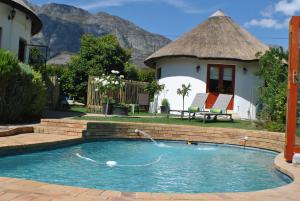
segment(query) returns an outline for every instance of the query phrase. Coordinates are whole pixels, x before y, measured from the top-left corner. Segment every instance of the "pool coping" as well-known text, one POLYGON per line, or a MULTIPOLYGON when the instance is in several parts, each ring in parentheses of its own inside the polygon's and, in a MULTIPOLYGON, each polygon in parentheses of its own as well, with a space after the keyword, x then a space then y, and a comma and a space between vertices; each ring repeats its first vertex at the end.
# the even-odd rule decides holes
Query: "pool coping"
MULTIPOLYGON (((293 179, 292 183, 276 188, 250 192, 215 193, 198 193, 194 194, 180 193, 155 193, 133 192, 125 192, 93 189, 53 184, 21 179, 0 177, 0 200, 73 200, 71 201, 80 200, 139 200, 219 200, 264 200, 299 200, 300 194, 300 166, 295 166, 289 163, 286 163, 282 152, 275 157, 274 165, 278 170, 289 176, 293 179)), ((29 145, 20 144, 19 147, 37 146, 44 146, 48 144, 44 142, 40 144, 36 143, 29 145)), ((68 140, 73 141, 83 140, 79 136, 78 139, 68 140)), ((61 143, 61 140, 50 143, 61 143)), ((16 144, 15 148, 19 146, 16 144)))

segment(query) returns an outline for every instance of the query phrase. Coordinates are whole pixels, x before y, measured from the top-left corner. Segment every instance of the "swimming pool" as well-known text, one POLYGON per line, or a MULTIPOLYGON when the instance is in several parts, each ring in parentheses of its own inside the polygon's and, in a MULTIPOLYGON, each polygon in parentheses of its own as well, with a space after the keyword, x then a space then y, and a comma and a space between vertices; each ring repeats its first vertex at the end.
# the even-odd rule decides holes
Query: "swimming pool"
POLYGON ((190 193, 229 192, 243 192, 260 190, 273 188, 285 185, 291 182, 290 178, 280 173, 273 167, 274 159, 277 153, 268 151, 231 146, 210 144, 187 145, 182 142, 161 142, 157 145, 148 141, 110 140, 102 141, 90 142, 58 149, 19 155, 3 157, 0 158, 0 176, 6 177, 23 178, 37 181, 82 187, 133 192, 167 192, 190 193))

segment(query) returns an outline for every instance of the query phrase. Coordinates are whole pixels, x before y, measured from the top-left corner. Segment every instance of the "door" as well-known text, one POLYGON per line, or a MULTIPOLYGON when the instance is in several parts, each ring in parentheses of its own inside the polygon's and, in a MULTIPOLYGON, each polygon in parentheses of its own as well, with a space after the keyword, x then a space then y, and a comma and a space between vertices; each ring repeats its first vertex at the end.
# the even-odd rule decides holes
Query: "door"
POLYGON ((25 62, 26 54, 26 40, 20 39, 19 42, 19 46, 18 57, 19 61, 24 62, 25 62))
MULTIPOLYGON (((220 93, 225 94, 229 94, 234 95, 235 77, 235 66, 231 65, 213 64, 209 64, 207 68, 207 92, 209 95, 206 104, 206 108, 212 108, 217 98, 220 93)), ((233 110, 234 99, 233 97, 227 109, 229 110, 233 110)))

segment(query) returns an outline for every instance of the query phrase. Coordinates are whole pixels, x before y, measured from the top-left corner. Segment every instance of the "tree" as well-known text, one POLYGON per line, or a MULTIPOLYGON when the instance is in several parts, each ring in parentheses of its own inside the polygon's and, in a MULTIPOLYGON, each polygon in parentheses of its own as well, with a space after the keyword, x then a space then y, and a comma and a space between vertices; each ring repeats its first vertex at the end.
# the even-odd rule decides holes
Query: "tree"
POLYGON ((185 103, 185 97, 189 95, 189 90, 190 92, 191 88, 190 82, 188 85, 182 84, 182 87, 177 89, 177 94, 182 96, 183 100, 183 111, 184 109, 184 105, 185 107, 184 101, 185 103))
POLYGON ((163 84, 160 85, 156 80, 153 80, 152 82, 148 84, 145 88, 145 91, 149 93, 150 100, 152 100, 153 102, 155 94, 160 93, 163 89, 164 91, 165 85, 163 84))
POLYGON ((139 70, 138 69, 135 65, 130 63, 126 63, 124 71, 125 71, 125 78, 128 80, 133 80, 138 81, 138 74, 139 70))
POLYGON ((125 77, 127 80, 131 80, 144 82, 148 82, 150 83, 156 79, 155 76, 155 71, 154 69, 146 68, 139 68, 135 65, 130 63, 127 63, 125 66, 125 77))
POLYGON ((266 120, 265 127, 273 131, 282 131, 285 129, 286 111, 286 104, 287 100, 286 95, 287 91, 288 69, 288 53, 281 48, 271 48, 263 54, 260 53, 256 55, 259 59, 259 69, 256 75, 260 77, 264 82, 259 88, 259 99, 262 104, 262 108, 259 112, 259 118, 266 120))
POLYGON ((106 99, 106 104, 105 115, 109 114, 108 113, 109 98, 109 93, 113 91, 119 90, 123 88, 125 84, 123 81, 124 77, 123 75, 119 75, 119 71, 112 70, 111 75, 106 75, 104 74, 100 77, 96 77, 95 79, 96 87, 95 91, 97 92, 98 90, 101 94, 103 98, 104 96, 106 99))
POLYGON ((44 75, 46 72, 46 59, 44 55, 42 53, 37 47, 34 47, 30 49, 29 54, 29 58, 28 62, 30 66, 31 65, 35 71, 39 72, 44 75))
POLYGON ((123 74, 124 72, 125 65, 131 57, 130 51, 121 47, 116 37, 112 35, 107 35, 100 38, 90 35, 82 35, 79 55, 74 56, 71 61, 68 65, 70 70, 68 73, 69 78, 66 84, 67 88, 66 87, 67 92, 75 98, 80 100, 86 104, 86 98, 88 77, 91 75, 96 76, 104 74, 111 74, 111 70, 116 70, 123 74))

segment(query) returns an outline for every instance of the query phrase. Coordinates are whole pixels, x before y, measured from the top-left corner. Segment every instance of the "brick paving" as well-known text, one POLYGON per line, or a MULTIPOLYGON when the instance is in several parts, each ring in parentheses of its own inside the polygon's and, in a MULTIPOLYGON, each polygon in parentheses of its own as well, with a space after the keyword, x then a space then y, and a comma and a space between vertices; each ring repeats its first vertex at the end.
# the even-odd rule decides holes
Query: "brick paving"
MULTIPOLYGON (((94 200, 127 201, 138 200, 142 201, 155 200, 194 200, 204 201, 202 200, 217 201, 225 200, 232 201, 283 201, 287 200, 292 201, 300 201, 300 167, 289 164, 285 162, 282 153, 275 159, 275 166, 283 172, 294 178, 294 182, 285 186, 273 189, 254 192, 240 193, 221 193, 199 194, 183 194, 161 193, 129 193, 91 189, 57 185, 19 179, 11 178, 0 178, 0 201, 51 201, 85 201, 94 200)), ((83 132, 86 128, 86 122, 80 121, 77 122, 78 126, 73 127, 76 122, 65 122, 61 120, 61 125, 65 124, 64 129, 59 127, 57 122, 48 122, 35 128, 36 131, 48 131, 41 133, 36 133, 24 134, 0 138, 0 149, 4 149, 8 147, 21 147, 33 145, 38 145, 50 143, 57 143, 63 141, 82 139, 79 133, 80 128, 83 132), (75 133, 72 135, 72 128, 75 133)), ((271 134, 266 137, 265 133, 251 133, 257 139, 262 138, 265 142, 269 136, 271 142, 282 138, 277 134, 271 134)), ((163 128, 155 125, 156 129, 161 132, 164 129, 168 130, 167 126, 163 128)), ((117 130, 122 128, 116 124, 112 124, 113 128, 117 130)), ((125 126, 128 133, 132 133, 132 128, 125 126)), ((101 129, 112 129, 106 125, 101 129)), ((217 130, 219 135, 225 131, 217 130)), ((144 128, 151 127, 150 125, 144 125, 144 128)), ((207 129, 205 134, 211 134, 207 129)), ((99 129, 98 123, 95 129, 99 129)), ((176 135, 182 135, 179 131, 176 135)), ((217 135, 211 137, 221 137, 217 135)), ((233 130, 231 129, 232 132, 238 132, 233 130)), ((270 145, 270 143, 265 144, 270 145)))
POLYGON ((0 149, 9 148, 14 148, 22 146, 35 145, 51 143, 58 142, 80 139, 80 137, 75 136, 59 135, 51 134, 53 135, 48 135, 36 133, 29 133, 25 134, 21 134, 12 136, 4 137, 0 137, 0 149))

